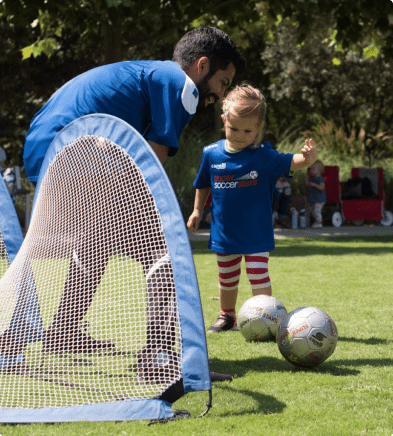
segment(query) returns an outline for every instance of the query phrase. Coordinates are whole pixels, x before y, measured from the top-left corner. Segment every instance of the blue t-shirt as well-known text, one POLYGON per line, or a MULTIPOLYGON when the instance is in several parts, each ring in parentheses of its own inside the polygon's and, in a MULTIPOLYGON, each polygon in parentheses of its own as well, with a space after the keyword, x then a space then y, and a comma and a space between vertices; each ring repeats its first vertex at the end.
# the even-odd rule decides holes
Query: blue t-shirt
POLYGON ((95 68, 74 78, 54 93, 42 109, 36 114, 26 135, 24 151, 24 163, 30 181, 37 181, 45 154, 56 134, 72 121, 82 116, 95 113, 101 113, 115 116, 127 122, 147 139, 170 148, 169 155, 173 156, 177 151, 179 137, 185 126, 195 114, 199 98, 198 91, 195 85, 178 64, 171 61, 125 61, 95 68))
MULTIPOLYGON (((314 187, 309 187, 308 196, 307 201, 310 203, 321 203, 326 202, 326 194, 325 190, 321 191, 314 187)), ((323 177, 321 176, 311 177, 310 181, 317 184, 321 184, 325 182, 323 177)))
POLYGON ((281 153, 273 149, 269 143, 265 143, 256 149, 248 148, 236 153, 232 153, 225 150, 225 139, 204 147, 201 165, 194 184, 194 188, 201 189, 211 187, 212 199, 211 231, 209 243, 209 248, 215 252, 225 254, 248 254, 273 250, 275 246, 272 219, 272 199, 274 188, 278 179, 282 176, 289 177, 289 173, 293 155, 281 153))

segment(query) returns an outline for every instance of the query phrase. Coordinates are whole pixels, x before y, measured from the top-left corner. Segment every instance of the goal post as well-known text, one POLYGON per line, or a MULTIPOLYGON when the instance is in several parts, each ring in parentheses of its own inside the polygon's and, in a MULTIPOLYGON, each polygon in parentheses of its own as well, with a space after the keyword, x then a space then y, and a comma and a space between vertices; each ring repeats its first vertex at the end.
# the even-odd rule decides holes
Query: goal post
POLYGON ((37 186, 29 230, 13 263, 0 282, 1 332, 0 338, 1 354, 9 359, 10 365, 2 365, 0 373, 0 422, 47 422, 164 419, 173 417, 172 403, 185 394, 198 391, 212 391, 203 315, 197 279, 189 239, 176 197, 162 165, 144 138, 124 121, 110 115, 94 114, 82 117, 70 123, 54 139, 45 157, 37 186))

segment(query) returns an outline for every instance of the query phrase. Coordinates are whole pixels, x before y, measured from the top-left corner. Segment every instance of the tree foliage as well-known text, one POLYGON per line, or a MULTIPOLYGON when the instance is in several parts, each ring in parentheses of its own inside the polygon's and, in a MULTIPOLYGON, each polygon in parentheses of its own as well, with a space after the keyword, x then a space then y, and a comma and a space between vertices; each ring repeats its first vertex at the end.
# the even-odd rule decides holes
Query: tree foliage
POLYGON ((301 44, 297 43, 298 26, 288 20, 283 20, 277 28, 274 40, 270 41, 261 55, 264 61, 264 73, 270 76, 269 90, 272 99, 288 107, 288 115, 296 119, 301 117, 304 122, 311 121, 316 113, 339 124, 343 122, 348 134, 353 126, 358 132, 363 128, 370 134, 375 134, 381 130, 391 130, 393 118, 393 89, 392 72, 393 61, 389 61, 380 55, 370 56, 370 39, 359 42, 349 50, 345 50, 336 42, 335 34, 328 25, 310 33, 307 39, 301 44))
MULTIPOLYGON (((3 0, 0 4, 0 26, 1 46, 0 59, 2 96, 0 106, 0 146, 4 147, 12 162, 22 165, 22 154, 24 137, 32 117, 53 92, 73 77, 95 66, 127 59, 170 59, 176 42, 189 29, 196 25, 194 21, 209 13, 227 16, 238 0, 223 0, 219 1, 205 0, 198 2, 179 0, 158 1, 154 0, 72 0, 65 2, 54 0, 3 0)), ((253 2, 248 1, 244 2, 245 11, 253 9, 253 2)))
POLYGON ((170 59, 175 43, 187 30, 200 24, 213 25, 227 31, 243 50, 249 66, 247 73, 239 79, 246 79, 265 90, 271 110, 271 124, 279 132, 284 132, 284 127, 309 124, 314 113, 336 120, 344 120, 344 125, 363 127, 369 136, 375 136, 391 122, 391 64, 393 57, 393 5, 389 0, 349 2, 345 0, 284 0, 280 2, 269 0, 258 2, 247 0, 201 0, 197 2, 185 0, 70 0, 61 3, 57 0, 2 0, 0 4, 0 84, 1 88, 0 111, 0 145, 4 147, 13 163, 21 165, 24 136, 33 115, 57 88, 73 77, 95 66, 127 59, 170 59))

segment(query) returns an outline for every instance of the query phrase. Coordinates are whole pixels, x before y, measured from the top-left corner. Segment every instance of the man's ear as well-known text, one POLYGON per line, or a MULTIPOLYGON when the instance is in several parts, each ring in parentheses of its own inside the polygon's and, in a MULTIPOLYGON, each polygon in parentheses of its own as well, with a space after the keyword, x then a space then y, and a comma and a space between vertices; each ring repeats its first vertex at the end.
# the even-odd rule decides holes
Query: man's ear
POLYGON ((193 66, 194 71, 197 76, 202 79, 206 77, 209 72, 210 68, 210 62, 208 57, 206 56, 202 56, 194 61, 193 66))
POLYGON ((207 76, 209 72, 210 68, 210 62, 208 57, 204 56, 202 56, 195 60, 191 66, 186 70, 185 71, 188 76, 193 80, 195 84, 197 84, 207 76))
POLYGON ((196 71, 197 74, 205 76, 209 71, 210 67, 210 62, 208 57, 204 56, 199 58, 198 58, 194 63, 196 71))
POLYGON ((226 121, 226 118, 224 114, 221 114, 221 118, 224 125, 225 125, 226 121))

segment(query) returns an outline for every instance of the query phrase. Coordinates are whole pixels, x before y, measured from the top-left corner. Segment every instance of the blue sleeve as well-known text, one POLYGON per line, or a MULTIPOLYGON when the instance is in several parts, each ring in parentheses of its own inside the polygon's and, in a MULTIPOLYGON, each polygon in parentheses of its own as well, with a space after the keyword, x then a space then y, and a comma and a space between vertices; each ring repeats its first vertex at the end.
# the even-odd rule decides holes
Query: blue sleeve
POLYGON ((178 141, 182 131, 186 125, 195 114, 199 96, 196 86, 186 74, 181 69, 178 65, 172 62, 156 62, 152 68, 145 70, 145 74, 141 84, 149 102, 151 122, 147 132, 144 136, 149 140, 165 146, 170 147, 169 153, 170 157, 176 154, 178 147, 178 141))
POLYGON ((207 188, 211 186, 211 176, 209 160, 208 154, 205 149, 204 149, 200 167, 197 175, 193 185, 196 189, 202 189, 207 188))
POLYGON ((277 179, 281 177, 291 178, 290 172, 290 168, 292 163, 292 160, 294 155, 289 153, 281 153, 274 149, 269 145, 266 150, 268 154, 269 167, 272 177, 277 178, 277 179))

